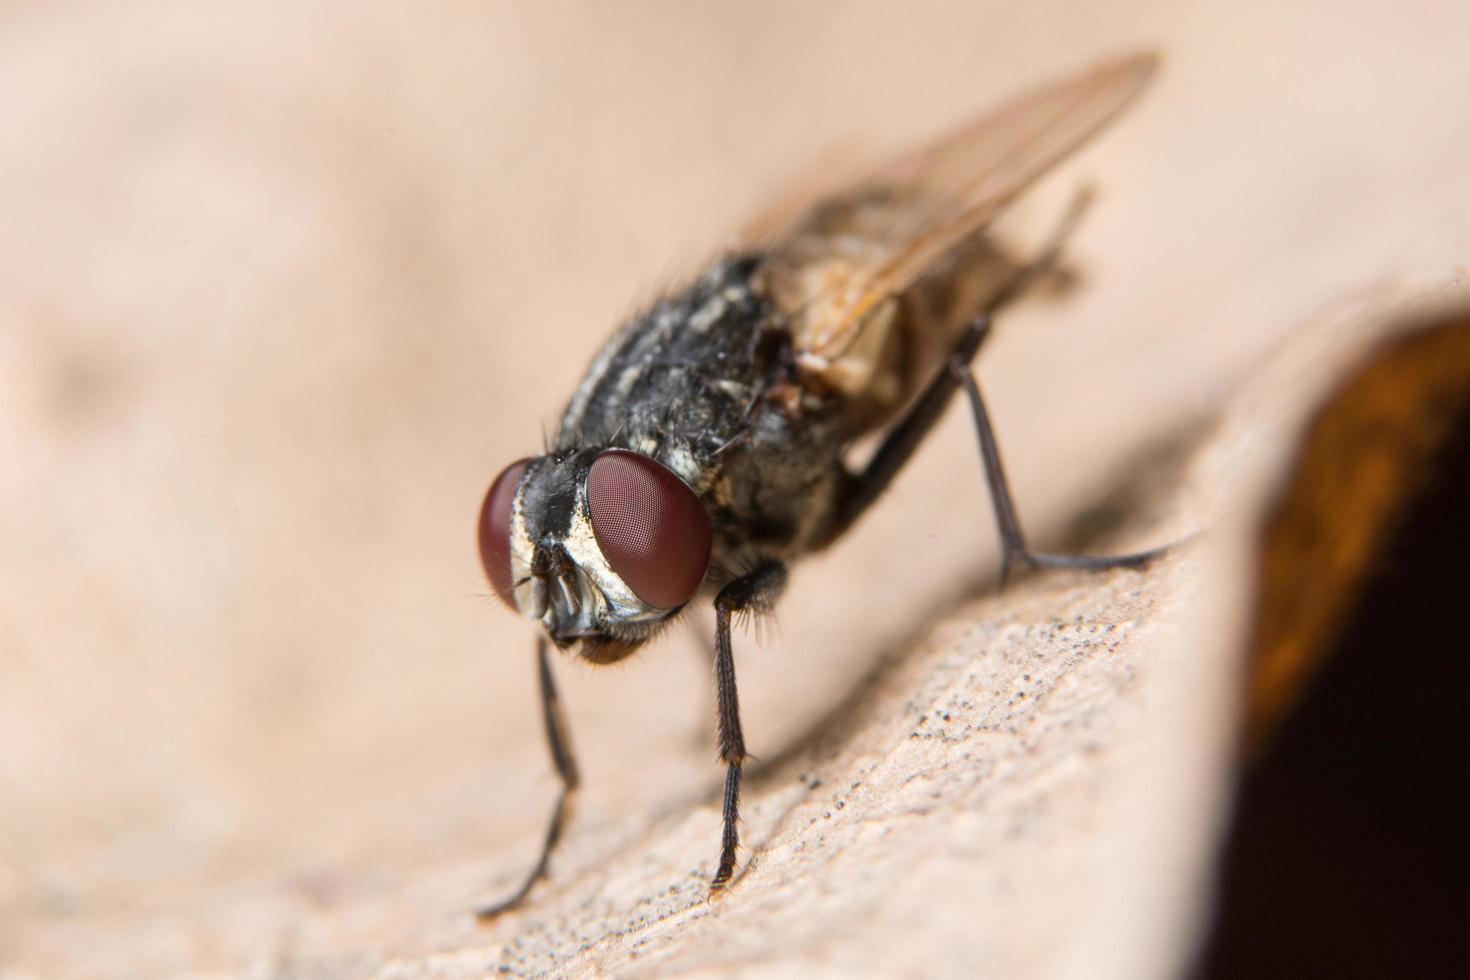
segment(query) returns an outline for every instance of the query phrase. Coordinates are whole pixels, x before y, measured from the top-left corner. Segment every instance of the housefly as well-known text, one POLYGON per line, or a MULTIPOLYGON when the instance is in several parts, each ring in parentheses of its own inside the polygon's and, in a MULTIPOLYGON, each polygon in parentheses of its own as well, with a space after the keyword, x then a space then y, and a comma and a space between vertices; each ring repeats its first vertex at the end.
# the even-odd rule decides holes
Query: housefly
POLYGON ((721 840, 711 888, 723 889, 736 869, 741 778, 745 756, 730 627, 736 616, 768 612, 781 594, 792 559, 824 548, 850 528, 890 483, 961 388, 967 394, 1004 555, 1003 574, 1040 566, 1103 568, 1139 565, 1155 553, 1110 557, 1051 556, 1028 549, 1005 479, 994 434, 970 364, 995 314, 1050 267, 1064 235, 1030 263, 1015 262, 985 231, 1021 192, 1089 139, 1137 96, 1156 67, 1153 55, 1140 54, 1103 64, 1035 91, 833 193, 780 209, 754 223, 738 248, 715 261, 688 285, 626 322, 597 354, 566 408, 547 452, 510 463, 491 483, 478 518, 478 548, 487 579, 504 603, 540 624, 536 649, 542 710, 550 754, 563 783, 537 863, 515 895, 478 913, 485 919, 519 905, 542 876, 565 824, 579 778, 548 658, 548 644, 600 666, 627 657, 660 632, 699 594, 712 598, 715 614, 714 659, 719 757, 726 767, 721 840), (859 467, 847 459, 856 439, 881 431, 877 450, 859 467))

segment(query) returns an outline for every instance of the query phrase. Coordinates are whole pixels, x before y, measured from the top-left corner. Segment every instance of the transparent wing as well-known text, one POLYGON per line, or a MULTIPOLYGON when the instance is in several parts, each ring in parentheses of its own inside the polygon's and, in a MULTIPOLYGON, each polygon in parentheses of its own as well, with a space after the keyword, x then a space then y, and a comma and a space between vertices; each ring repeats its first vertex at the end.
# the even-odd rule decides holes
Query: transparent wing
POLYGON ((1156 69, 1157 57, 1147 52, 1103 64, 1065 80, 1033 90, 946 137, 894 161, 848 189, 801 206, 788 205, 748 227, 746 240, 766 255, 759 274, 761 286, 789 322, 796 350, 826 358, 841 357, 855 342, 862 326, 885 301, 909 288, 930 269, 990 224, 1023 190, 1083 144, 1135 98, 1156 69))

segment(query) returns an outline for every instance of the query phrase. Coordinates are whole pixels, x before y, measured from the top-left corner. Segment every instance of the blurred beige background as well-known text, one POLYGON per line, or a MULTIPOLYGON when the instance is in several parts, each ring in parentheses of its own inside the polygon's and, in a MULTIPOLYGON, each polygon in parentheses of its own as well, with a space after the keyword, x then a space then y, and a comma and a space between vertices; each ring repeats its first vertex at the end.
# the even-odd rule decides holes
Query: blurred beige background
MULTIPOLYGON (((460 874, 467 903, 489 879, 490 859, 530 862, 554 788, 537 725, 529 629, 491 602, 474 558, 471 527, 484 486, 505 462, 536 447, 605 332, 833 147, 899 147, 1018 89, 1123 49, 1157 46, 1165 69, 1143 101, 1014 216, 1018 235, 1037 233, 1081 180, 1103 192, 1073 246, 1086 287, 1063 303, 1035 303, 1009 318, 980 363, 1025 517, 1041 533, 1083 509, 1137 447, 1203 414, 1241 374, 1323 306, 1402 273, 1456 279, 1470 254, 1470 9, 1463 4, 1322 3, 1289 5, 1003 3, 706 5, 18 3, 0 13, 0 967, 65 973, 228 968, 312 946, 302 909, 375 901, 432 869, 460 874), (181 924, 175 939, 129 949, 138 917, 181 924)), ((996 554, 967 428, 956 417, 853 538, 799 570, 774 637, 740 644, 742 699, 752 752, 774 756, 963 577, 989 573, 996 554)), ((632 665, 560 671, 588 784, 579 821, 612 822, 713 788, 712 691, 689 631, 680 631, 632 665)))

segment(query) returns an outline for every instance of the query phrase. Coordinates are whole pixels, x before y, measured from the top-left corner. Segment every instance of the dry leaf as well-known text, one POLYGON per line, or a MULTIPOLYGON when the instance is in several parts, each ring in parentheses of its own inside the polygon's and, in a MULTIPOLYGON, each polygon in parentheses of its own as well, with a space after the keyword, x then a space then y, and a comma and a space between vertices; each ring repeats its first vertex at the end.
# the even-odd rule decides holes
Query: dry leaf
POLYGON ((18 135, 0 157, 0 796, 0 977, 641 975, 1173 976, 1189 961, 1203 928, 1248 705, 1260 732, 1295 698, 1412 492, 1465 384, 1462 311, 1470 137, 1463 121, 1470 11, 1317 3, 1161 13, 1138 2, 1091 14, 1063 4, 878 5, 837 18, 820 6, 663 4, 655 10, 480 5, 420 11, 262 4, 225 13, 188 4, 21 6, 0 15, 0 132, 18 135), (613 672, 561 671, 588 787, 551 877, 525 911, 481 929, 468 913, 525 871, 554 791, 539 740, 526 631, 486 600, 473 553, 473 511, 491 474, 529 449, 603 335, 661 270, 714 247, 825 146, 852 133, 873 157, 951 124, 1008 91, 1144 43, 1165 52, 1163 72, 1137 110, 1009 217, 1019 238, 1036 237, 1084 180, 1101 193, 1071 252, 1083 288, 1008 316, 979 364, 1028 529, 1048 543, 1068 516, 1107 499, 1095 548, 1188 541, 1145 573, 1037 576, 990 595, 995 554, 970 434, 955 416, 852 538, 797 572, 776 636, 737 648, 751 750, 741 877, 720 901, 705 900, 718 824, 706 665, 674 644, 613 672))

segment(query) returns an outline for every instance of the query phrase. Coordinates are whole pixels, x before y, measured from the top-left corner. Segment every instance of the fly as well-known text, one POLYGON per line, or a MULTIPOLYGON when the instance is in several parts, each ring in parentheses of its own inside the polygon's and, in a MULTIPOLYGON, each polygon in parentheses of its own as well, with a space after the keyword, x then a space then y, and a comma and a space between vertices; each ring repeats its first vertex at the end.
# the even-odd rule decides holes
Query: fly
POLYGON ((536 651, 545 734, 562 786, 537 863, 516 893, 478 913, 485 920, 519 905, 542 877, 567 820, 579 778, 549 662, 547 642, 597 665, 620 661, 663 630, 698 594, 712 598, 719 756, 726 767, 722 834, 711 889, 725 888, 737 867, 740 783, 745 756, 730 627, 735 616, 769 612, 783 590, 790 561, 825 547, 849 529, 890 484, 959 390, 967 396, 1004 554, 1002 576, 1035 567, 1108 568, 1141 565, 1158 552, 1098 558, 1042 554, 1026 546, 985 405, 970 365, 995 315, 1053 265, 1070 220, 1036 259, 1021 264, 984 234, 995 217, 1032 183, 1087 141, 1138 95, 1157 66, 1153 55, 1141 54, 1101 65, 1030 93, 835 193, 768 215, 750 228, 740 249, 717 260, 688 286, 628 321, 603 347, 570 400, 548 451, 509 464, 490 485, 479 514, 478 549, 488 580, 503 602, 541 625, 536 651), (877 452, 857 469, 846 460, 854 441, 882 430, 877 452))

